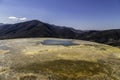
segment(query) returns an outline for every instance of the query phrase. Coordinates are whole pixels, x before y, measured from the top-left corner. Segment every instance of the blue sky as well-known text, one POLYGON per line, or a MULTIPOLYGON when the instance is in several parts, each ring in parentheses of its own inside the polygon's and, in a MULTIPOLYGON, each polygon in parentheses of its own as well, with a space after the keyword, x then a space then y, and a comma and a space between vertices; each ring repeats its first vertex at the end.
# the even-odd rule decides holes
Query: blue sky
POLYGON ((15 23, 24 21, 29 20, 37 19, 41 21, 53 24, 64 26, 72 27, 77 29, 88 30, 95 29, 93 30, 100 29, 98 30, 105 29, 116 29, 120 28, 120 0, 0 0, 0 23, 15 23))

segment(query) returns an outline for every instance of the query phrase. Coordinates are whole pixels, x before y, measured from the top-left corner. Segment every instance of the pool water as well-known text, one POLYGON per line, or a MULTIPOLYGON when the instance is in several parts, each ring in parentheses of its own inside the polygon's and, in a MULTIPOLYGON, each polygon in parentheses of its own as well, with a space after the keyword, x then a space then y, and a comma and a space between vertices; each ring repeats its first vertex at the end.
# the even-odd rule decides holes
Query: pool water
POLYGON ((66 46, 77 45, 71 41, 63 40, 43 40, 45 41, 41 42, 41 44, 46 45, 61 45, 66 46))

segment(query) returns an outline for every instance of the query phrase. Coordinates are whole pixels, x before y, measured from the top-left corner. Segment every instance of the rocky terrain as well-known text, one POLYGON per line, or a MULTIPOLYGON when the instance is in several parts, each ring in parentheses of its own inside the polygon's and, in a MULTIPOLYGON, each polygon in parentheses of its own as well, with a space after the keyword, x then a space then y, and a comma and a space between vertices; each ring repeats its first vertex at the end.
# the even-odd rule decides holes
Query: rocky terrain
POLYGON ((0 80, 120 80, 120 48, 110 46, 87 41, 78 40, 70 39, 47 38, 31 38, 27 39, 14 39, 4 40, 0 40, 0 80))
POLYGON ((99 31, 95 30, 88 30, 90 31, 82 30, 78 30, 71 28, 63 26, 59 26, 53 25, 46 23, 36 20, 31 20, 33 21, 28 21, 20 23, 12 24, 4 24, 0 25, 0 39, 5 39, 22 38, 32 38, 45 37, 60 38, 75 39, 84 40, 93 41, 95 42, 107 44, 115 46, 120 46, 120 29, 104 30, 99 31))

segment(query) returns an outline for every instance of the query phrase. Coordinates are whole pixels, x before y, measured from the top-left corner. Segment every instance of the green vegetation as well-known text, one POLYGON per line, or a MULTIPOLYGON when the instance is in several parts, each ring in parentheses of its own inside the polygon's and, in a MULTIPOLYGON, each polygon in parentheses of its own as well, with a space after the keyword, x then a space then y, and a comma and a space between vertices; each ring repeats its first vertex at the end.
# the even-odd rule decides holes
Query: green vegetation
POLYGON ((95 62, 81 61, 64 60, 63 60, 57 60, 48 62, 40 63, 35 63, 28 65, 20 67, 13 68, 16 70, 14 71, 21 72, 30 72, 37 73, 42 72, 46 74, 51 74, 58 77, 59 79, 63 80, 70 79, 74 79, 74 80, 78 78, 84 77, 91 76, 103 73, 104 74, 109 74, 109 70, 107 70, 108 67, 103 64, 95 62))
POLYGON ((37 80, 37 77, 32 75, 28 76, 26 76, 20 77, 20 80, 37 80))

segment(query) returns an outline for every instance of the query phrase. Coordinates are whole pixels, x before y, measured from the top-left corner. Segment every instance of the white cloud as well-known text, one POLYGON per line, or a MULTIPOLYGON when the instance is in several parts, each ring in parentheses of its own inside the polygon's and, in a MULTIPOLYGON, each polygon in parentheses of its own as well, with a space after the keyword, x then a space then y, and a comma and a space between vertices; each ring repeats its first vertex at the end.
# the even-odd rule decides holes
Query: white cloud
POLYGON ((18 19, 23 21, 28 19, 24 17, 25 18, 20 18, 18 19))
POLYGON ((11 20, 23 21, 27 20, 27 18, 23 17, 17 18, 19 17, 11 16, 7 18, 11 20))
POLYGON ((18 20, 18 18, 14 16, 10 16, 9 18, 8 16, 8 19, 13 20, 18 20))

